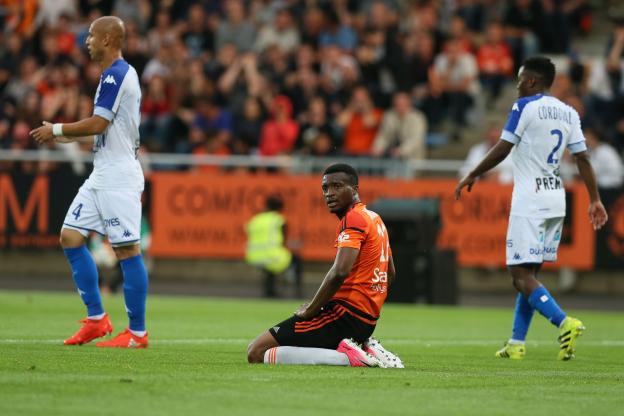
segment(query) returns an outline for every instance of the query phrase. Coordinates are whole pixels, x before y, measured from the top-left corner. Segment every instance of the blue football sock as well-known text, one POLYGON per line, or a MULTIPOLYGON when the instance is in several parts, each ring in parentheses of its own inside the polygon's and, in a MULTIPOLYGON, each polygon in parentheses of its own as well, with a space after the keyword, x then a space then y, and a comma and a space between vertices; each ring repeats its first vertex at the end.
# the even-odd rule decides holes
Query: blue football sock
POLYGON ((65 248, 64 252, 71 266, 72 272, 72 276, 78 291, 83 301, 87 308, 87 316, 99 315, 104 313, 101 300, 98 283, 98 273, 96 265, 86 245, 75 248, 65 248))
POLYGON ((516 300, 512 333, 512 339, 518 341, 524 341, 525 339, 534 314, 535 309, 531 306, 526 298, 522 293, 518 293, 516 300))
POLYGON ((528 298, 528 302, 533 308, 537 310, 552 323, 556 326, 559 327, 562 321, 566 318, 566 314, 559 306, 549 292, 544 286, 540 286, 532 292, 528 298))
POLYGON ((126 309, 129 319, 129 329, 135 331, 145 331, 145 315, 148 281, 148 275, 141 255, 137 255, 120 261, 121 266, 124 278, 124 285, 123 285, 126 309))

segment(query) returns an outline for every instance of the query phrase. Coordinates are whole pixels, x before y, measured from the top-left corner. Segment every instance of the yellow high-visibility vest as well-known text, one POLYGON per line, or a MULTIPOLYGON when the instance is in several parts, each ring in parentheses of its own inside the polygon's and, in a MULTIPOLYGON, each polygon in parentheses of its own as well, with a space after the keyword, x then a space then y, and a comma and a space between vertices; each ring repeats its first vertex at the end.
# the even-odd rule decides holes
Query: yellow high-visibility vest
POLYGON ((284 272, 291 263, 292 255, 289 250, 284 247, 283 225, 285 224, 285 220, 282 215, 274 211, 270 211, 257 214, 246 224, 247 243, 245 259, 250 264, 264 268, 273 273, 278 274, 284 272))

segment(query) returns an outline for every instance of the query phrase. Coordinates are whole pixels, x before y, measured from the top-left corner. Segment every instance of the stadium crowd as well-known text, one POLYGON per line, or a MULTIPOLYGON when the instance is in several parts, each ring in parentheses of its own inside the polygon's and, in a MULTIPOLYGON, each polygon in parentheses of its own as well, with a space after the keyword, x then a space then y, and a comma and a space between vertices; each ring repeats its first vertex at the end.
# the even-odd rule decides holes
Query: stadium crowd
POLYGON ((560 74, 551 93, 574 106, 599 131, 598 136, 612 141, 621 153, 624 142, 624 24, 618 24, 601 60, 580 62, 571 51, 571 38, 589 33, 593 18, 586 0, 456 0, 452 1, 350 0, 261 1, 218 0, 0 0, 3 25, 0 41, 0 149, 36 148, 27 132, 44 121, 67 122, 86 117, 92 113, 92 101, 101 70, 89 60, 84 46, 90 22, 101 15, 114 14, 126 21, 127 36, 124 57, 138 71, 143 89, 141 135, 145 151, 203 154, 279 155, 286 154, 371 156, 416 159, 427 158, 427 133, 444 130, 456 139, 471 120, 470 113, 478 102, 490 109, 525 57, 539 52, 569 57, 566 71, 560 74))

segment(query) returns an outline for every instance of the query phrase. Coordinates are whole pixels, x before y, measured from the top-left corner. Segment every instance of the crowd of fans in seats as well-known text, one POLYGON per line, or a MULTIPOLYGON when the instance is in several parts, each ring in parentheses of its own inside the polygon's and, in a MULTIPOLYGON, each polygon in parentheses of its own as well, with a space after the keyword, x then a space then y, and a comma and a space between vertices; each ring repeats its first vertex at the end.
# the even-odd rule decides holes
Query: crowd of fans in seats
POLYGON ((124 57, 138 71, 143 89, 140 132, 144 152, 227 155, 340 155, 416 159, 427 158, 427 134, 444 131, 457 138, 471 121, 470 113, 480 99, 485 109, 494 107, 504 86, 512 82, 523 58, 538 53, 571 55, 568 69, 558 80, 553 91, 598 125, 613 127, 601 136, 618 143, 620 152, 624 141, 624 26, 618 26, 601 60, 592 63, 575 61, 570 39, 590 33, 593 18, 587 0, 301 0, 266 1, 220 0, 3 0, 0 46, 0 149, 36 149, 27 132, 44 121, 67 122, 90 116, 101 69, 89 59, 84 45, 90 22, 102 15, 115 14, 125 21, 127 31, 124 57))

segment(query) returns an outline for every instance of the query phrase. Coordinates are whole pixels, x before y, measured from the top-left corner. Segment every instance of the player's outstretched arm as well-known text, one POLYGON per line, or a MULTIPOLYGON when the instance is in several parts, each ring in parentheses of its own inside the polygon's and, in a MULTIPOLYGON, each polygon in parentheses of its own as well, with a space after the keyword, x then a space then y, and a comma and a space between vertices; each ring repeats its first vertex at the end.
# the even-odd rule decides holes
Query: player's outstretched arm
POLYGON ((495 167, 505 159, 511 151, 514 145, 513 143, 500 139, 497 144, 493 146, 477 166, 463 178, 460 181, 456 187, 455 194, 456 199, 459 200, 461 196, 461 190, 465 187, 467 187, 469 193, 470 192, 475 181, 478 177, 495 167))
POLYGON ((56 137, 63 136, 69 138, 91 136, 102 134, 106 129, 108 127, 109 121, 102 117, 95 115, 90 117, 73 123, 56 124, 46 123, 42 126, 32 130, 30 134, 39 144, 43 144, 56 137))
POLYGON ((576 165, 588 191, 590 198, 589 212, 590 221, 595 231, 603 227, 608 219, 608 215, 601 201, 594 172, 590 162, 589 157, 586 151, 582 151, 574 154, 576 165))
POLYGON ((300 318, 308 319, 317 315, 321 311, 321 307, 326 304, 339 289, 350 272, 356 260, 359 253, 359 249, 347 247, 339 247, 334 263, 326 275, 311 303, 302 305, 296 313, 300 318))

